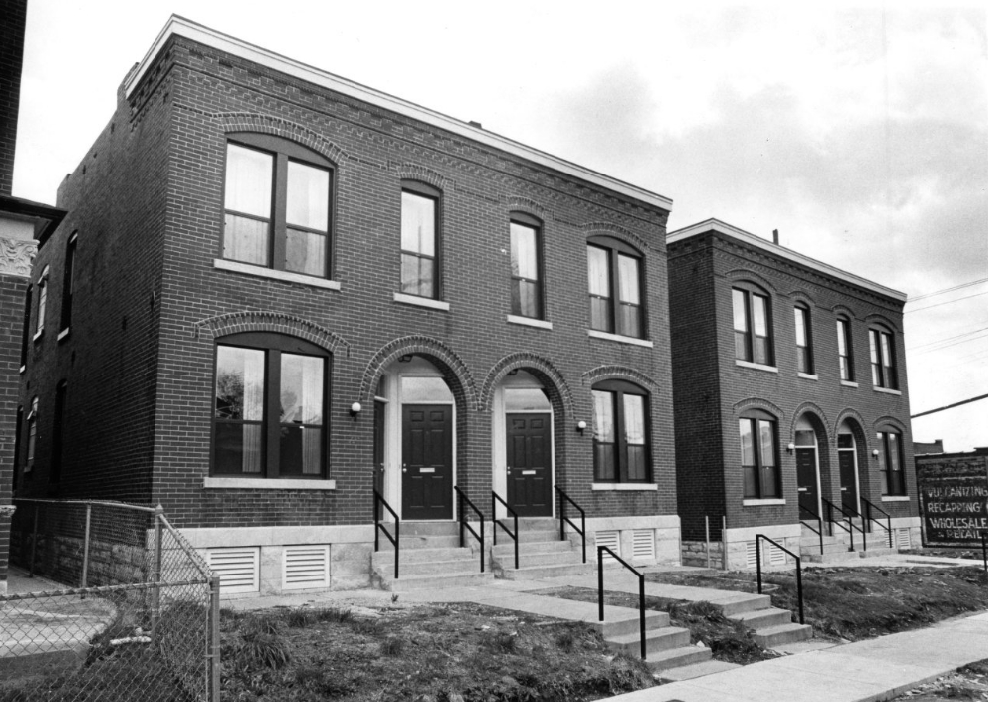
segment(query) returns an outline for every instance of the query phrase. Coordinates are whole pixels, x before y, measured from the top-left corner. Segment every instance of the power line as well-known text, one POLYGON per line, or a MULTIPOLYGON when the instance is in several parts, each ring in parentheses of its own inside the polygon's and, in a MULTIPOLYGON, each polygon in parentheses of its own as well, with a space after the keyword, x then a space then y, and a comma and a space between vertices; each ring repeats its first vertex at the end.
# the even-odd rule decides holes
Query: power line
POLYGON ((982 292, 948 301, 915 309, 905 311, 904 314, 925 310, 949 304, 979 296, 988 294, 988 291, 982 292))
MULTIPOLYGON (((908 348, 907 351, 915 351, 957 340, 978 334, 981 332, 988 331, 988 326, 954 336, 945 338, 908 348)), ((950 344, 944 347, 945 348, 954 344, 950 344)), ((968 339, 964 341, 969 341, 974 339, 968 339)))
POLYGON ((967 287, 973 286, 981 283, 988 282, 988 278, 981 278, 983 279, 976 280, 940 290, 909 298, 908 303, 943 294, 944 294, 967 287))
POLYGON ((983 399, 988 398, 988 394, 981 395, 954 403, 931 410, 926 411, 911 415, 911 419, 912 419, 942 411, 962 405, 983 399))

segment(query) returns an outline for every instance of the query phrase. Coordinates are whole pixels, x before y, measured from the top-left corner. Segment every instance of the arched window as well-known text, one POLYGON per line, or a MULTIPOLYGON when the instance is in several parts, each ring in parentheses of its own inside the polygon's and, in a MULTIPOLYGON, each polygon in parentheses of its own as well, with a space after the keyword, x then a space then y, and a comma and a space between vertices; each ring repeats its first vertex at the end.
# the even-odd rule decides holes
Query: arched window
POLYGON ((214 427, 212 471, 214 475, 237 475, 257 478, 268 477, 325 478, 328 450, 328 435, 326 424, 329 390, 329 353, 319 347, 298 338, 271 333, 243 333, 220 338, 217 343, 214 409, 214 427))
POLYGON ((624 380, 607 380, 595 384, 592 389, 594 408, 593 442, 594 452, 594 480, 598 482, 648 482, 650 478, 650 469, 648 393, 643 388, 624 380))
POLYGON ((742 464, 744 479, 744 497, 751 499, 778 498, 782 496, 777 450, 777 423, 775 417, 761 410, 754 409, 744 412, 740 418, 740 429, 742 464))
POLYGON ((543 298, 542 225, 536 218, 521 212, 512 212, 510 220, 510 236, 512 279, 511 298, 513 315, 535 319, 545 319, 543 298))
POLYGON ((869 332, 870 352, 873 386, 878 387, 897 390, 898 386, 895 353, 895 339, 892 333, 882 328, 871 328, 869 332))
POLYGON ((882 495, 895 496, 907 495, 906 491, 902 434, 897 430, 891 427, 883 427, 877 434, 879 471, 881 476, 882 495))
POLYGON ((841 314, 836 321, 840 376, 841 380, 848 381, 854 381, 853 353, 853 348, 851 328, 851 320, 847 317, 841 314))
POLYGON ((732 289, 736 355, 736 360, 768 366, 774 366, 774 353, 772 339, 772 331, 771 310, 769 298, 764 292, 751 286, 737 286, 732 289))
POLYGON ((589 239, 587 250, 591 329, 598 331, 636 338, 646 338, 643 278, 643 258, 640 252, 629 245, 612 237, 596 236, 589 239))
POLYGON ((441 247, 440 228, 441 192, 432 186, 416 181, 403 181, 401 195, 401 269, 400 292, 407 295, 435 299, 441 299, 441 247))
POLYGON ((295 143, 273 136, 251 133, 230 134, 227 145, 224 202, 225 217, 222 250, 222 258, 288 272, 328 278, 330 271, 333 165, 318 154, 295 143))
POLYGON ((814 372, 814 364, 812 338, 811 319, 809 307, 803 303, 797 303, 794 309, 795 335, 797 358, 797 372, 811 376, 814 372))

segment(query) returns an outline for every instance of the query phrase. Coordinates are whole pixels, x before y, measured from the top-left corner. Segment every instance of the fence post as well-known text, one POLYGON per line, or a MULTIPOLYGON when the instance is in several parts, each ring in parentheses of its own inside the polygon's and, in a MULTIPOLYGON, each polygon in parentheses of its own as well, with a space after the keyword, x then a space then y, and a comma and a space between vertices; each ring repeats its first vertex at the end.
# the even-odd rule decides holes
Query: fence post
POLYGON ((207 657, 208 661, 207 672, 207 702, 220 702, 221 663, 220 654, 220 577, 214 574, 210 576, 210 603, 207 621, 208 632, 207 637, 207 657))
POLYGON ((152 621, 152 637, 156 643, 159 639, 160 597, 160 583, 162 579, 162 543, 163 539, 162 518, 164 511, 162 505, 156 504, 154 515, 154 556, 152 577, 153 581, 152 591, 152 609, 151 613, 152 621))
POLYGON ((728 545, 726 523, 726 515, 722 517, 722 570, 727 571, 729 570, 728 563, 728 545))
POLYGON ((41 506, 38 502, 35 506, 32 544, 29 574, 33 578, 35 574, 35 566, 38 537, 39 517, 41 506))
POLYGON ((90 545, 91 519, 92 504, 86 503, 85 521, 84 544, 82 570, 80 587, 87 588, 88 578, 89 552, 90 545))
POLYGON ((706 566, 709 570, 711 566, 710 543, 710 537, 709 518, 708 514, 705 518, 706 540, 706 566))

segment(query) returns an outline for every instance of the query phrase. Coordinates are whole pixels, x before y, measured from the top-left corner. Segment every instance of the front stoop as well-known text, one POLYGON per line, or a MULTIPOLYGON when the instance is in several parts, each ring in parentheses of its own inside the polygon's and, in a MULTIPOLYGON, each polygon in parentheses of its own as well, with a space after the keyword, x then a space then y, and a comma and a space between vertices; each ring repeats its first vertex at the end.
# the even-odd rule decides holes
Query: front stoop
POLYGON ((845 531, 836 529, 833 536, 824 535, 823 542, 823 554, 820 553, 820 537, 804 525, 802 529, 800 544, 800 555, 806 562, 821 563, 837 563, 858 558, 866 558, 879 557, 896 554, 898 549, 888 548, 888 540, 884 533, 867 533, 868 548, 864 550, 864 543, 861 533, 855 530, 854 535, 854 551, 850 551, 850 537, 845 531))
MULTIPOLYGON (((515 569, 515 541, 499 526, 497 536, 498 545, 492 547, 491 554, 492 568, 498 577, 509 579, 538 579, 572 575, 585 575, 593 572, 594 567, 588 554, 588 563, 583 563, 582 547, 573 545, 569 540, 560 540, 557 522, 553 519, 519 519, 518 569, 515 569)), ((513 529, 511 519, 501 521, 513 529)))
POLYGON ((791 622, 792 614, 787 610, 777 608, 770 606, 770 598, 764 595, 752 595, 751 608, 745 608, 743 602, 733 603, 734 608, 730 613, 725 610, 724 614, 731 620, 743 622, 745 626, 754 630, 752 637, 759 646, 770 649, 776 646, 812 638, 812 627, 791 622))
MULTIPOLYGON (((710 659, 712 654, 709 648, 690 645, 690 633, 688 629, 669 626, 669 615, 664 612, 647 611, 646 615, 645 628, 646 663, 651 670, 656 671, 696 663, 710 659)), ((625 619, 591 623, 601 633, 610 650, 634 657, 640 656, 640 626, 638 616, 625 619)))
POLYGON ((381 549, 372 554, 371 565, 372 582, 382 589, 394 592, 482 585, 493 580, 493 573, 489 567, 481 574, 479 553, 467 547, 460 548, 456 523, 403 523, 401 527, 398 580, 394 578, 394 547, 385 537, 380 537, 381 549))

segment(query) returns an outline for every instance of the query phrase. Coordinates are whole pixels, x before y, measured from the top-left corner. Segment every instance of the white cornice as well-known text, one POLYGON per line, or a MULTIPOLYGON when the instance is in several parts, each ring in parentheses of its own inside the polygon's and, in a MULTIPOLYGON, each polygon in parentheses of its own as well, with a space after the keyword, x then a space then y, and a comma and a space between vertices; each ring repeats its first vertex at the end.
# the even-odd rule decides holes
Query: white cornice
POLYGON ((583 179, 591 183, 666 210, 671 210, 672 200, 642 188, 580 166, 432 110, 384 93, 230 36, 175 15, 172 15, 158 36, 149 52, 125 80, 126 94, 129 98, 171 36, 181 36, 285 74, 422 122, 533 162, 561 173, 583 179))
POLYGON ((712 231, 762 249, 798 264, 844 281, 851 284, 905 303, 907 299, 906 294, 873 282, 803 255, 716 219, 712 218, 702 222, 668 233, 666 239, 667 245, 712 231))

